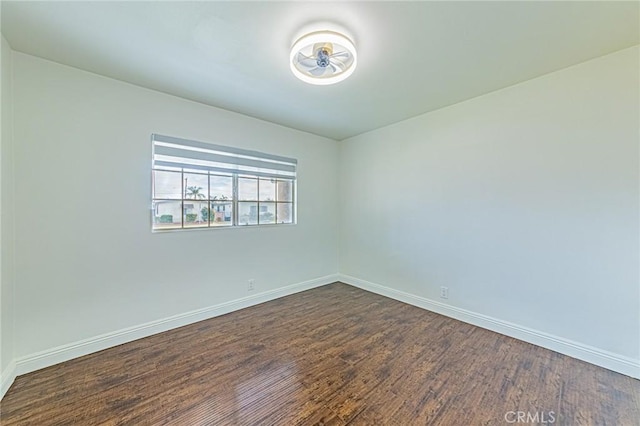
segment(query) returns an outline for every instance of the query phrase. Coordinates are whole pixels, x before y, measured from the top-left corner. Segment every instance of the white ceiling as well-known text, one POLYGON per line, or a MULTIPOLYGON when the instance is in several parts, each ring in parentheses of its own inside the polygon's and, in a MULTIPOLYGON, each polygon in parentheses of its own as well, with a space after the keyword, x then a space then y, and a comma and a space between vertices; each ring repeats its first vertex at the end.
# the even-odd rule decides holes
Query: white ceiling
POLYGON ((559 69, 640 43, 638 2, 336 2, 22 2, 2 1, 2 33, 13 49, 131 83, 339 140, 514 84, 559 69), (331 86, 312 86, 295 79, 288 66, 288 54, 293 41, 307 29, 317 29, 317 25, 345 31, 354 41, 358 50, 358 68, 348 80, 331 86))

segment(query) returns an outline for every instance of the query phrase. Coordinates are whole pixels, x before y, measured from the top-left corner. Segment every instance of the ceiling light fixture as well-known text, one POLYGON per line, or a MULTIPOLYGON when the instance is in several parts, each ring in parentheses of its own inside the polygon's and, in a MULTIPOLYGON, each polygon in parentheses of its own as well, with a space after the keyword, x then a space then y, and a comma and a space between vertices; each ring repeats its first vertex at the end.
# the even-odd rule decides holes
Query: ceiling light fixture
POLYGON ((292 47, 290 55, 290 68, 296 77, 305 82, 316 85, 330 85, 344 80, 354 72, 357 64, 357 54, 354 44, 345 36, 339 33, 331 31, 318 31, 307 34, 296 41, 292 47))

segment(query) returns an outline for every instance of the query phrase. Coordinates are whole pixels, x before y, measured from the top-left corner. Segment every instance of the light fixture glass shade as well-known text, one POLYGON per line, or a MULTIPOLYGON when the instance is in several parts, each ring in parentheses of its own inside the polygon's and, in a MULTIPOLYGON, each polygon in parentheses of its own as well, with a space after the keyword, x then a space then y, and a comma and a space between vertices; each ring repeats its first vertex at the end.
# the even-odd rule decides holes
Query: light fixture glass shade
POLYGON ((297 40, 292 47, 290 55, 290 69, 296 77, 305 82, 316 85, 328 85, 342 81, 353 73, 357 64, 357 54, 354 44, 345 36, 339 33, 331 31, 318 31, 306 35, 297 40))

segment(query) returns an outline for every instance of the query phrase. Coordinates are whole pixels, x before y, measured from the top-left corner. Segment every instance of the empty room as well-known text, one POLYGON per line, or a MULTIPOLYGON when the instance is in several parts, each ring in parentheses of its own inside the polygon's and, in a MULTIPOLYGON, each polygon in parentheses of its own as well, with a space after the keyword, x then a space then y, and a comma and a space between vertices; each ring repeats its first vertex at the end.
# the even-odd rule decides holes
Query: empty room
POLYGON ((633 1, 388 1, 256 1, 0 1, 1 60, 0 233, 0 425, 492 425, 531 424, 638 426, 640 409, 640 3, 633 1))

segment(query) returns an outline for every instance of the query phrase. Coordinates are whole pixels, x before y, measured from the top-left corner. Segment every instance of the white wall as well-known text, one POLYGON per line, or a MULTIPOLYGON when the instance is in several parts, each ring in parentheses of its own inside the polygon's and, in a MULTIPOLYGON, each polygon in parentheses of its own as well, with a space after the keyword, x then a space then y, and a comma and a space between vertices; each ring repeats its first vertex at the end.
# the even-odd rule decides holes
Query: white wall
POLYGON ((639 357, 638 220, 638 48, 633 48, 338 143, 326 139, 130 85, 15 52, 7 60, 3 41, 2 74, 2 350, 2 372, 12 356, 19 361, 56 348, 140 324, 247 297, 247 279, 255 277, 258 294, 309 280, 331 278, 338 269, 348 277, 436 301, 440 285, 450 287, 448 305, 516 324, 637 361, 639 357), (299 161, 298 226, 156 233, 150 233, 150 134, 155 132, 296 157, 299 161), (15 252, 15 295, 5 296, 13 287, 13 277, 8 280, 5 260, 15 252), (6 71, 13 60, 13 102, 6 95, 6 71), (15 316, 15 348, 11 350, 8 325, 15 316), (15 205, 15 248, 13 243, 11 209, 15 205), (13 138, 7 136, 6 123, 13 124, 13 138))
POLYGON ((16 233, 16 359, 63 345, 133 326, 248 296, 247 279, 254 278, 257 293, 336 274, 337 270, 337 142, 237 114, 155 92, 20 53, 14 52, 14 120, 16 233), (158 233, 150 232, 150 202, 151 132, 257 150, 298 159, 298 225, 292 226, 158 233))
POLYGON ((341 145, 340 272, 370 286, 379 285, 427 300, 443 302, 462 311, 484 315, 569 342, 637 363, 640 358, 639 223, 638 141, 639 117, 639 47, 634 47, 390 126, 345 140, 341 145), (441 285, 449 287, 449 300, 438 297, 441 285))
POLYGON ((14 373, 13 363, 14 355, 14 346, 13 311, 14 306, 13 245, 14 230, 13 221, 13 182, 12 149, 12 52, 4 37, 0 37, 0 67, 1 93, 0 172, 0 398, 13 379, 14 373))

